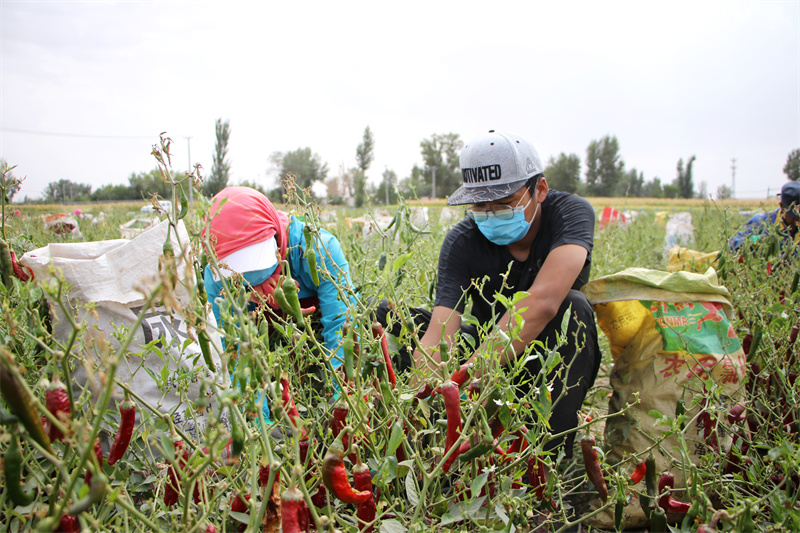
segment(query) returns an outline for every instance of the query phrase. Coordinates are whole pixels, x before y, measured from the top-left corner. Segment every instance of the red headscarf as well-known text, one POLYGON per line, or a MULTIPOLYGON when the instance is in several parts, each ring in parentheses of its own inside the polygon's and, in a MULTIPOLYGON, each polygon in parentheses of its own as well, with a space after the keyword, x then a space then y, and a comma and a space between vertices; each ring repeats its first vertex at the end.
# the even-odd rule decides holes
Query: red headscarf
MULTIPOLYGON (((209 228, 211 235, 210 239, 218 258, 223 259, 232 253, 251 245, 264 241, 274 236, 277 242, 281 260, 285 259, 288 239, 287 230, 289 220, 286 214, 275 209, 267 197, 255 189, 248 187, 228 187, 219 192, 213 199, 210 213, 212 217, 209 228)), ((270 280, 276 281, 281 272, 282 265, 280 261, 271 278, 257 289, 266 295, 272 295, 270 280)))

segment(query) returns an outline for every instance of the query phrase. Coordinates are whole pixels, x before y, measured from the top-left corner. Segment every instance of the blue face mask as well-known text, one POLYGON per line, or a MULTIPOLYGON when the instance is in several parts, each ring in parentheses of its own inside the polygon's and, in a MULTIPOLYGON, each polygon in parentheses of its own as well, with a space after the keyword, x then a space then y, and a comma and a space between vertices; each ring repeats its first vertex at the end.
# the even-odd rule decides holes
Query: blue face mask
POLYGON ((493 215, 488 216, 485 220, 475 222, 483 235, 490 241, 498 245, 507 245, 515 242, 521 239, 525 236, 537 214, 539 205, 538 204, 530 222, 526 221, 524 211, 527 206, 513 207, 513 216, 509 219, 502 219, 493 215))
POLYGON ((245 281, 252 287, 256 287, 260 285, 266 281, 272 274, 277 268, 277 263, 272 266, 268 268, 256 271, 245 272, 241 274, 245 281))

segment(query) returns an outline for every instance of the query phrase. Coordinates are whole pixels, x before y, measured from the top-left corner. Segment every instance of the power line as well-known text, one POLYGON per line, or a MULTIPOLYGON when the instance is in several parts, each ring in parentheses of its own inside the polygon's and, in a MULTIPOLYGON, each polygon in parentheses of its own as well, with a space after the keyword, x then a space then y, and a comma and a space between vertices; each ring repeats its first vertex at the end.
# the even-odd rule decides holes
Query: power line
POLYGON ((152 140, 155 136, 141 136, 119 135, 108 135, 86 134, 67 133, 57 132, 52 132, 32 130, 13 128, 0 127, 0 131, 13 133, 17 133, 39 135, 65 137, 85 138, 104 139, 121 139, 125 140, 142 139, 148 139, 152 140))

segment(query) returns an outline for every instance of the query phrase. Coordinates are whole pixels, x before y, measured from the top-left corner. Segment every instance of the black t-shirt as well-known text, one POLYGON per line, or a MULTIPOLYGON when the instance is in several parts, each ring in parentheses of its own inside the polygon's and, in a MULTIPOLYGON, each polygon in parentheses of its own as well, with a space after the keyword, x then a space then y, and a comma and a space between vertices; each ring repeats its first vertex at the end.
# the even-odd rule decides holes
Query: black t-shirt
POLYGON ((559 246, 567 244, 577 244, 587 249, 587 257, 584 267, 572 287, 579 290, 589 279, 595 222, 595 213, 588 201, 576 195, 550 189, 536 216, 542 218, 541 226, 526 261, 519 261, 514 258, 506 246, 497 245, 489 241, 479 230, 476 223, 469 218, 465 218, 449 231, 446 236, 439 255, 438 278, 435 305, 453 309, 463 314, 468 300, 472 302, 471 314, 482 324, 493 322, 506 311, 499 303, 496 309, 497 316, 493 317, 492 307, 497 291, 508 297, 519 291, 528 291, 550 251, 559 246), (484 279, 482 290, 478 290, 484 279))

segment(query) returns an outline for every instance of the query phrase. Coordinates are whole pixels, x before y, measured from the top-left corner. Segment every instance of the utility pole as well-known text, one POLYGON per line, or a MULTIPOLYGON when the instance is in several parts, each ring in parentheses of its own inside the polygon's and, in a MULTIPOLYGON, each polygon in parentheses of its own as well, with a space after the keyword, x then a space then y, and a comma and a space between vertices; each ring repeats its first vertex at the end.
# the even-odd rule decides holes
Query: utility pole
POLYGON ((437 167, 435 165, 433 166, 427 167, 432 173, 432 198, 436 199, 436 180, 435 182, 436 171, 437 167))
POLYGON ((736 169, 736 160, 734 157, 732 160, 732 198, 735 199, 736 195, 735 181, 736 169))

